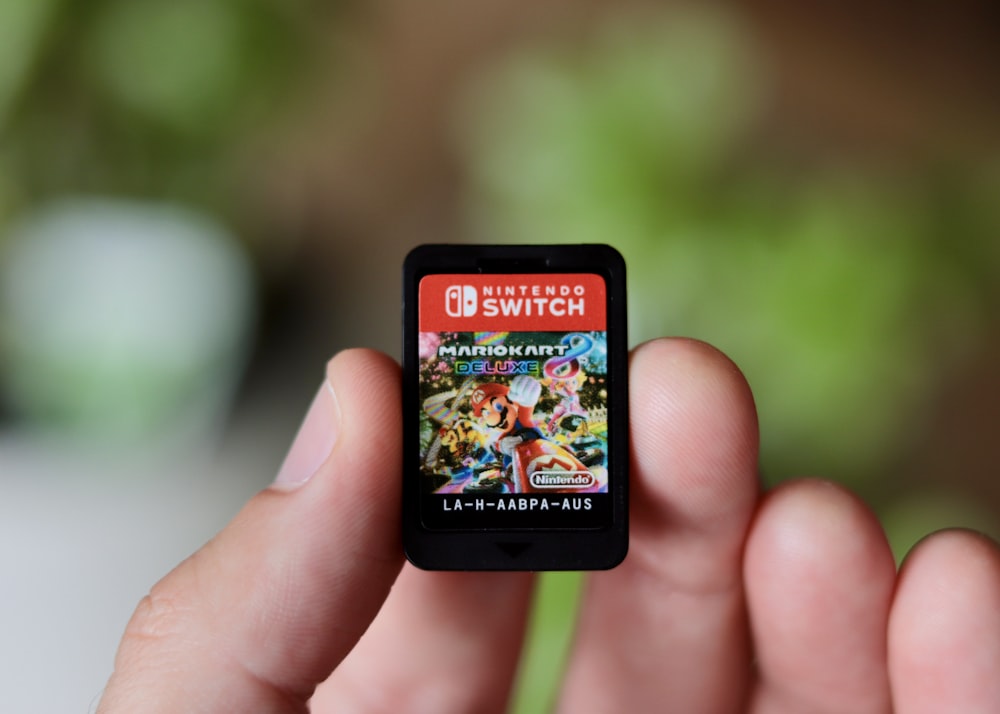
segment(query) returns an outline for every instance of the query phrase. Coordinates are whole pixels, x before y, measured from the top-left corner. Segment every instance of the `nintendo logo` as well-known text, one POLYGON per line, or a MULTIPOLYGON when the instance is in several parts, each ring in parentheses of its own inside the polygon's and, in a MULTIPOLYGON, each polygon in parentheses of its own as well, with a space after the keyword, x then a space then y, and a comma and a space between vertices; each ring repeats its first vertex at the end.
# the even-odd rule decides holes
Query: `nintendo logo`
POLYGON ((590 471, 537 471, 531 474, 530 482, 533 487, 539 489, 581 489, 593 487, 597 482, 595 477, 590 471))
POLYGON ((445 310, 448 316, 453 317, 469 317, 473 316, 477 313, 478 305, 477 293, 475 287, 470 285, 451 285, 445 289, 445 310))

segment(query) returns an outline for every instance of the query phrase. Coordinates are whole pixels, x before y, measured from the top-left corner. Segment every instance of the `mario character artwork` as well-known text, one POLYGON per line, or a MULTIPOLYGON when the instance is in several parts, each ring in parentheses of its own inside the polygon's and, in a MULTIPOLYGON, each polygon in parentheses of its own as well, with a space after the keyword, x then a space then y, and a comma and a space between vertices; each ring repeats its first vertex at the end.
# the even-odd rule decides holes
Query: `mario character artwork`
POLYGON ((518 375, 512 379, 510 387, 494 382, 480 384, 473 390, 470 401, 474 415, 482 419, 485 425, 498 432, 505 465, 510 463, 509 451, 519 442, 541 438, 541 433, 535 426, 533 419, 534 408, 541 394, 541 384, 529 375, 518 375), (516 440, 506 442, 509 446, 504 448, 504 440, 512 438, 516 440))
POLYGON ((490 332, 462 333, 441 332, 421 335, 420 389, 421 405, 420 456, 425 492, 443 495, 467 494, 602 493, 607 490, 607 438, 600 422, 607 406, 604 336, 599 333, 490 332))
POLYGON ((542 385, 534 378, 526 375, 518 375, 512 379, 509 387, 495 382, 482 383, 473 389, 470 400, 473 414, 496 433, 496 445, 500 451, 504 472, 509 471, 515 492, 583 492, 598 491, 604 486, 596 473, 588 469, 573 453, 544 437, 533 421, 534 409, 541 395, 542 385))

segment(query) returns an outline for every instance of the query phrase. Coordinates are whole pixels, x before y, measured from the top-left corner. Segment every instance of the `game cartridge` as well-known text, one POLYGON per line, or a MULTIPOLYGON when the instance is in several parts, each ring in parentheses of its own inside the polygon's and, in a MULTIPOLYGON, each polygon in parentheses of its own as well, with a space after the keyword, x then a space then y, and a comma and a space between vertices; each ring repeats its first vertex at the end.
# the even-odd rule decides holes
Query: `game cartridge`
POLYGON ((628 416, 625 264, 617 250, 605 245, 500 246, 425 245, 412 250, 404 264, 403 536, 406 555, 418 568, 451 570, 574 570, 611 568, 625 558, 628 542, 628 416))

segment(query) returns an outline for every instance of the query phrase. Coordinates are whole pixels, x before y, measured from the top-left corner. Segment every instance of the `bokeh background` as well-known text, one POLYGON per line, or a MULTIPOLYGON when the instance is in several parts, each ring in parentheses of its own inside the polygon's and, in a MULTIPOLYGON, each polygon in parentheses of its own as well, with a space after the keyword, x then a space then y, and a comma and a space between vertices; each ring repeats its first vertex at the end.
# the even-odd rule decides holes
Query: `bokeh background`
MULTIPOLYGON (((880 515, 899 558, 923 533, 957 524, 1000 535, 1000 318, 1000 11, 990 2, 804 5, 786 0, 746 0, 737 3, 651 2, 321 2, 317 0, 0 0, 0 602, 0 662, 10 711, 81 711, 96 702, 128 615, 150 584, 220 528, 245 499, 273 478, 332 352, 359 344, 399 354, 399 272, 404 253, 422 242, 606 242, 617 246, 629 264, 631 343, 666 334, 697 336, 724 349, 742 366, 757 396, 762 428, 762 472, 767 483, 818 473, 854 487, 880 515)), ((545 576, 513 710, 547 711, 566 644, 580 576, 545 576)))

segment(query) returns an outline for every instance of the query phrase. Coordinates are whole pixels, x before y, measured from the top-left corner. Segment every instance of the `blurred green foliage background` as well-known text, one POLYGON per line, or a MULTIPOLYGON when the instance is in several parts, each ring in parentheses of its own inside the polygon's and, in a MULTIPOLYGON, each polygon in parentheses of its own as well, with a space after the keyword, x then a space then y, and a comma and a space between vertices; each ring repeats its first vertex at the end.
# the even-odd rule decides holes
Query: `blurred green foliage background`
MULTIPOLYGON (((744 369, 759 402, 765 481, 817 473, 849 484, 880 513, 899 557, 929 529, 959 524, 1000 534, 1000 485, 997 454, 1000 273, 1000 22, 987 2, 911 8, 907 17, 857 3, 805 10, 789 2, 568 4, 324 3, 313 0, 93 0, 0 0, 0 430, 6 442, 79 449, 104 457, 135 449, 225 449, 227 429, 258 429, 276 468, 328 354, 360 343, 398 353, 398 273, 403 254, 421 241, 604 242, 616 245, 628 261, 632 343, 669 333, 699 337, 725 350, 744 369), (244 419, 263 408, 273 419, 244 419)), ((544 579, 515 711, 546 711, 567 639, 579 576, 544 579)), ((246 476, 261 486, 274 471, 246 476)))

